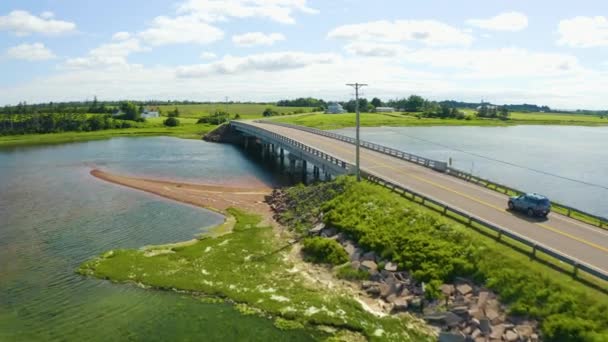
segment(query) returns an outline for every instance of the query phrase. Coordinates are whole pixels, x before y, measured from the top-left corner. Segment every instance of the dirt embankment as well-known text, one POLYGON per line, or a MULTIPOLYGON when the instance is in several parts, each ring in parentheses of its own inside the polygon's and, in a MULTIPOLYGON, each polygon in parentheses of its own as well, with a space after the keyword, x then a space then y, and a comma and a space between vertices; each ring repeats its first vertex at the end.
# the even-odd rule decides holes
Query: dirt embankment
POLYGON ((122 176, 103 171, 98 169, 94 169, 89 173, 95 177, 116 184, 158 195, 170 199, 189 204, 206 208, 224 213, 227 208, 236 207, 250 212, 259 214, 265 217, 270 217, 270 210, 265 201, 266 196, 270 195, 272 189, 268 187, 236 188, 225 186, 186 183, 122 176))

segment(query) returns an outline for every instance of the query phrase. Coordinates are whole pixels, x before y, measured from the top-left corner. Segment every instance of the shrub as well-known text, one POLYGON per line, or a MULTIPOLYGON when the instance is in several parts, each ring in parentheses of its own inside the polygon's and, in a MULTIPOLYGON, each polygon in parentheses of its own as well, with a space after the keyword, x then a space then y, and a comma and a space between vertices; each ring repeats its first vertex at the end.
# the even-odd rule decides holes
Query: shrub
POLYGON ((343 247, 335 240, 321 237, 305 238, 303 244, 303 250, 308 260, 317 263, 322 263, 336 265, 342 264, 348 261, 349 259, 347 254, 343 247))
POLYGON ((351 265, 345 265, 345 266, 338 268, 336 276, 341 279, 352 280, 365 280, 369 279, 369 272, 357 269, 352 268, 351 265))
POLYGON ((164 121, 164 125, 170 127, 172 127, 179 126, 180 122, 179 120, 174 117, 169 117, 164 121))

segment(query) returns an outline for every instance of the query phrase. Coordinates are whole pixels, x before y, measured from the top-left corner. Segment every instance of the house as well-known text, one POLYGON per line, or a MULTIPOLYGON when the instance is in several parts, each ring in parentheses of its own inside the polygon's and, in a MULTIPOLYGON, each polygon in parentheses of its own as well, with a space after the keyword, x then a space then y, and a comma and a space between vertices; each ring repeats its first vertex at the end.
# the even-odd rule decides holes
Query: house
POLYGON ((156 118, 160 117, 160 115, 158 109, 159 108, 146 108, 142 111, 141 116, 143 118, 156 118))
POLYGON ((375 111, 380 113, 381 112, 387 112, 391 113, 396 111, 395 110, 393 107, 377 107, 376 106, 375 111))
POLYGON ((324 112, 327 114, 336 114, 345 113, 345 111, 342 106, 339 103, 335 102, 330 102, 328 105, 327 110, 324 112))

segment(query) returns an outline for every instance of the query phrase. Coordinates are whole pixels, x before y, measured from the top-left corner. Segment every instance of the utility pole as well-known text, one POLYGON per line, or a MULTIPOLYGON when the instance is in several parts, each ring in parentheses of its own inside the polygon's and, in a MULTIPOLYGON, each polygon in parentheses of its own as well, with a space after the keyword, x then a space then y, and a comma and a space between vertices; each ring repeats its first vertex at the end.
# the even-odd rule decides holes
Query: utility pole
POLYGON ((359 89, 367 85, 368 84, 355 83, 353 84, 348 84, 346 85, 355 88, 355 96, 356 104, 355 102, 356 110, 356 173, 357 181, 359 182, 361 181, 360 164, 360 119, 359 96, 359 89))

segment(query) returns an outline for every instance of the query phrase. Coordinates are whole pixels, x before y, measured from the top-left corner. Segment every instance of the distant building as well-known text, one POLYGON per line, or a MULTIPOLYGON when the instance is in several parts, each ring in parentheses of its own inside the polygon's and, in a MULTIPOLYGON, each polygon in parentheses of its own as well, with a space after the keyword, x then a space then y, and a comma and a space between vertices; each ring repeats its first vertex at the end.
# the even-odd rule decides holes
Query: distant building
POLYGON ((161 117, 157 108, 145 108, 141 114, 142 119, 143 118, 156 118, 161 117))
POLYGON ((330 102, 332 103, 329 103, 326 111, 324 112, 327 114, 337 114, 344 113, 346 112, 340 104, 335 102, 330 102))
POLYGON ((395 109, 392 107, 376 107, 375 110, 377 112, 395 112, 395 109))

